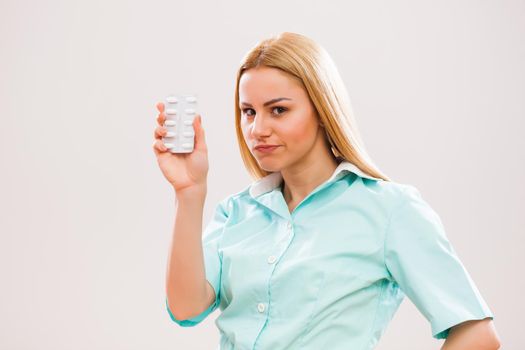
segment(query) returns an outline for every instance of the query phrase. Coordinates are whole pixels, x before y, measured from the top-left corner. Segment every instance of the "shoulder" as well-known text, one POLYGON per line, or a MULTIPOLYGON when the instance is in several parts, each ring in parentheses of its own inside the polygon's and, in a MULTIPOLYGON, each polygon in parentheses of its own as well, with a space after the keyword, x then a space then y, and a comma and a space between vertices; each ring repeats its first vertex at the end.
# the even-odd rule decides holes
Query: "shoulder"
POLYGON ((358 176, 348 189, 350 191, 350 195, 381 207, 389 212, 396 207, 401 205, 408 200, 420 197, 420 193, 417 187, 411 184, 392 181, 380 180, 376 180, 358 176))
POLYGON ((248 200, 249 196, 249 192, 250 184, 242 189, 236 192, 230 194, 222 198, 217 205, 217 209, 221 210, 225 215, 231 217, 236 208, 238 208, 246 204, 248 200))

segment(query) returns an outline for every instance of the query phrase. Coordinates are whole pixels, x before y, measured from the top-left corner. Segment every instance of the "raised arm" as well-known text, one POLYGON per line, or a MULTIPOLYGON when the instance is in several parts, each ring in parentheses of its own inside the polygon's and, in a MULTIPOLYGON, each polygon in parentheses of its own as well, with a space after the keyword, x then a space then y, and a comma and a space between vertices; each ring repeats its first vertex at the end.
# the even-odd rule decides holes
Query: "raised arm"
POLYGON ((184 319, 204 311, 215 299, 215 292, 206 280, 202 241, 202 231, 203 209, 207 191, 208 155, 204 130, 201 123, 201 116, 197 115, 193 120, 194 136, 194 150, 190 153, 173 153, 167 149, 161 138, 167 135, 165 108, 164 103, 158 103, 157 108, 159 113, 157 119, 158 126, 154 131, 155 141, 153 147, 160 168, 167 181, 172 185, 176 195, 177 203, 175 222, 168 260, 166 280, 166 300, 168 308, 177 319, 184 319))
POLYGON ((166 283, 166 293, 169 307, 174 316, 179 319, 190 318, 199 314, 210 306, 215 301, 215 292, 206 279, 202 243, 202 226, 203 210, 206 194, 205 190, 194 189, 177 192, 177 205, 175 222, 167 268, 166 283))

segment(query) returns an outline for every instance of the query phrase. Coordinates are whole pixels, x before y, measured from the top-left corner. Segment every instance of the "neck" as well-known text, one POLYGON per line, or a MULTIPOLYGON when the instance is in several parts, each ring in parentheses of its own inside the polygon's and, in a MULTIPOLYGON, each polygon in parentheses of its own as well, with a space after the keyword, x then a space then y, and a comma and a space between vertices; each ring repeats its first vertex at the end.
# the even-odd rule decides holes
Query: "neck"
POLYGON ((301 202, 307 195, 331 176, 335 170, 338 164, 337 160, 332 157, 327 157, 310 162, 298 165, 294 167, 281 170, 283 181, 281 187, 285 200, 288 204, 301 202))

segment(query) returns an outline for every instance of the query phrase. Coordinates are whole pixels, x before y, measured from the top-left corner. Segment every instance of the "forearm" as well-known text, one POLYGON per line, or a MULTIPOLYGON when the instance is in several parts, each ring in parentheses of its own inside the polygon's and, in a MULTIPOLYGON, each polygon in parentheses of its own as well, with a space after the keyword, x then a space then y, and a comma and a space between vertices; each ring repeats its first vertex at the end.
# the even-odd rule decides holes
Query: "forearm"
POLYGON ((440 350, 496 350, 500 348, 499 345, 483 343, 481 343, 478 341, 465 341, 460 339, 458 340, 450 341, 447 339, 440 350))
POLYGON ((452 328, 441 350, 496 350, 500 348, 500 340, 496 333, 492 320, 488 319, 481 320, 473 320, 464 322, 452 328))
POLYGON ((201 190, 194 190, 177 193, 176 215, 168 260, 166 283, 166 293, 170 310, 177 318, 182 319, 201 310, 206 302, 206 282, 202 243, 202 225, 203 211, 206 194, 205 188, 201 190))

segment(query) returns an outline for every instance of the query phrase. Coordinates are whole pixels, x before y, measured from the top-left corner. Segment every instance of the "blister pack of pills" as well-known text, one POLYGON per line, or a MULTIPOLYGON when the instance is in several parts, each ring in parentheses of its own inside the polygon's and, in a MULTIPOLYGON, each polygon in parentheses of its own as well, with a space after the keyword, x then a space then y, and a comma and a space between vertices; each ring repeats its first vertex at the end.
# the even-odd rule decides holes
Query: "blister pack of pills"
POLYGON ((167 133, 162 139, 164 145, 168 148, 171 153, 191 153, 194 149, 194 138, 195 132, 193 126, 193 121, 197 113, 197 96, 194 94, 172 94, 165 97, 165 111, 166 119, 163 126, 167 128, 167 133))

